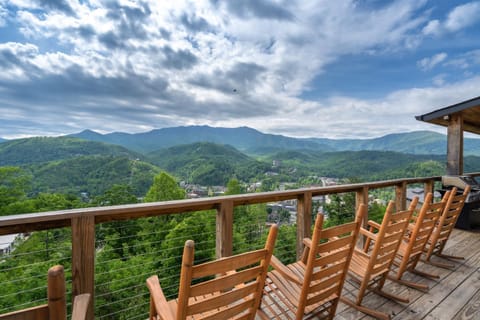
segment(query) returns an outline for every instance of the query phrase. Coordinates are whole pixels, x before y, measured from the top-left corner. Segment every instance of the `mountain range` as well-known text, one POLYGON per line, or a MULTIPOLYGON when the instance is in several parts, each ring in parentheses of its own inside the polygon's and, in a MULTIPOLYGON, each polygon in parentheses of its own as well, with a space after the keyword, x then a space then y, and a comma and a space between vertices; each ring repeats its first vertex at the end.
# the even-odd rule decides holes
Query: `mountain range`
MULTIPOLYGON (((38 137, 12 140, 0 143, 0 166, 20 166, 32 177, 31 193, 48 192, 60 192, 77 195, 85 192, 93 196, 101 195, 114 184, 130 185, 137 196, 145 196, 155 174, 163 170, 186 182, 205 186, 225 185, 233 176, 243 181, 261 181, 265 183, 294 182, 300 185, 318 182, 318 177, 356 178, 366 181, 405 177, 441 175, 445 172, 445 154, 435 154, 435 146, 447 137, 431 132, 419 132, 387 136, 373 140, 350 140, 334 141, 323 139, 319 141, 301 139, 295 144, 296 139, 262 134, 248 128, 224 129, 214 139, 242 146, 248 150, 256 150, 254 154, 243 153, 233 145, 208 142, 181 143, 187 140, 176 127, 178 136, 168 135, 173 139, 164 142, 165 136, 151 131, 149 138, 150 148, 156 151, 142 153, 133 151, 122 145, 86 140, 89 136, 101 141, 106 136, 90 131, 81 132, 82 139, 70 136, 56 137, 38 137), (365 150, 353 151, 347 149, 386 149, 390 148, 411 151, 413 153, 381 150, 365 150), (250 132, 250 142, 242 141, 242 132, 250 132), (161 147, 175 142, 179 144, 168 147, 161 147), (344 151, 330 151, 336 148, 344 151)), ((464 162, 465 172, 476 172, 480 170, 479 156, 466 156, 464 162)), ((208 136, 197 133, 196 140, 208 140, 208 136)), ((201 128, 208 132, 215 132, 218 128, 201 128)), ((128 135, 131 143, 140 136, 128 135)), ((196 127, 192 127, 189 132, 195 132, 196 127)), ((472 145, 478 141, 468 141, 472 145)))
MULTIPOLYGON (((253 155, 269 154, 283 150, 301 150, 334 151, 358 151, 362 150, 383 151, 391 151, 414 154, 433 154, 444 155, 446 152, 447 136, 439 133, 428 131, 418 131, 385 135, 381 137, 370 139, 336 139, 314 138, 293 138, 280 135, 266 134, 248 127, 228 128, 220 128, 205 126, 187 126, 185 127, 175 127, 153 130, 148 132, 132 134, 119 132, 103 134, 88 130, 77 133, 70 136, 92 141, 102 142, 120 145, 128 149, 142 153, 146 153, 178 145, 200 142, 210 142, 219 144, 230 145, 245 153, 253 155)), ((480 139, 466 138, 464 142, 465 148, 465 155, 480 155, 480 139)))
POLYGON ((266 134, 251 128, 246 127, 232 128, 221 128, 205 126, 183 126, 158 129, 143 133, 137 133, 133 134, 118 132, 111 133, 103 135, 94 131, 86 130, 69 136, 75 137, 87 140, 117 144, 138 152, 145 153, 178 145, 189 144, 199 142, 209 142, 230 145, 243 152, 253 152, 257 150, 273 148, 284 149, 323 149, 326 151, 335 151, 326 146, 322 146, 321 143, 307 139, 300 139, 288 137, 280 135, 266 134))
MULTIPOLYGON (((224 145, 230 145, 241 152, 251 155, 266 155, 285 150, 311 150, 327 152, 340 151, 359 151, 363 150, 378 151, 390 151, 413 154, 446 155, 447 135, 429 131, 419 131, 391 134, 376 138, 368 139, 340 139, 314 138, 296 138, 279 135, 267 134, 248 127, 228 128, 201 126, 181 126, 153 130, 148 132, 138 133, 130 133, 118 132, 103 134, 89 130, 64 136, 79 138, 84 140, 100 142, 122 146, 130 151, 145 154, 174 146, 190 144, 200 142, 209 142, 224 145)), ((464 138, 464 155, 480 155, 480 139, 464 138)), ((26 143, 29 139, 6 140, 0 138, 0 144, 15 141, 26 143)), ((36 137, 37 140, 45 137, 36 137)))

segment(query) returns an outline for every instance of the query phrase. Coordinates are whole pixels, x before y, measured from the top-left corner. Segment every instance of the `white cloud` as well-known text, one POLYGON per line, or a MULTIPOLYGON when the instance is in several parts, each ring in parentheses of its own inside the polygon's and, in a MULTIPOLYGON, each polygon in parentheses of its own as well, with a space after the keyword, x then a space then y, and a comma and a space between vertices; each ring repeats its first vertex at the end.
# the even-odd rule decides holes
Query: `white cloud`
POLYGON ((445 63, 445 65, 451 66, 462 69, 467 69, 476 67, 480 66, 480 49, 475 50, 469 51, 460 55, 459 55, 445 63))
MULTIPOLYGON (((424 2, 411 0, 395 2, 375 10, 363 8, 352 0, 341 0, 334 2, 325 2, 320 6, 314 1, 289 2, 278 14, 287 17, 289 11, 295 20, 265 19, 267 11, 262 6, 259 14, 249 14, 248 19, 230 14, 225 6, 215 7, 210 1, 206 1, 147 2, 143 3, 119 2, 77 3, 69 1, 69 7, 75 7, 76 15, 69 15, 62 11, 55 11, 43 14, 25 10, 18 11, 18 21, 23 25, 21 30, 31 39, 57 39, 59 44, 68 48, 63 59, 74 61, 88 73, 99 77, 126 76, 130 72, 151 78, 168 78, 172 87, 181 88, 187 94, 198 90, 187 84, 192 75, 206 75, 214 76, 216 72, 228 70, 238 63, 253 63, 267 67, 260 86, 256 86, 259 96, 281 95, 292 96, 300 94, 311 80, 322 71, 325 66, 345 54, 356 54, 373 50, 380 52, 414 46, 417 42, 416 28, 426 20, 415 12, 424 2), (171 71, 165 68, 165 50, 167 46, 177 54, 181 49, 187 55, 193 55, 202 62, 188 69, 171 71), (196 33, 186 29, 198 26, 196 33)), ((19 7, 28 7, 34 5, 27 0, 16 0, 19 7)), ((250 10, 254 10, 257 3, 252 2, 250 10)), ((36 60, 45 61, 44 56, 36 60)), ((39 69, 46 64, 38 64, 39 69)), ((49 60, 54 64, 51 54, 49 60)))
POLYGON ((480 2, 476 1, 462 5, 458 6, 452 10, 449 14, 445 23, 445 28, 450 31, 454 32, 470 26, 480 21, 480 2))
MULTIPOLYGON (((328 65, 346 55, 379 55, 413 49, 422 42, 421 27, 424 34, 432 34, 443 25, 439 21, 427 23, 428 14, 423 11, 426 1, 411 0, 395 1, 377 6, 363 6, 362 2, 350 0, 324 1, 247 1, 243 2, 215 1, 67 1, 46 12, 38 11, 38 1, 14 0, 17 7, 17 21, 30 44, 9 44, 8 49, 19 59, 8 68, 0 65, 0 76, 17 79, 0 88, 0 108, 20 110, 8 121, 30 121, 24 128, 57 128, 59 134, 89 128, 105 132, 114 131, 138 132, 160 127, 189 124, 206 124, 232 127, 246 125, 272 132, 296 135, 350 136, 377 135, 392 129, 391 121, 401 111, 400 129, 407 129, 412 117, 399 102, 408 102, 404 96, 372 101, 345 97, 328 98, 321 102, 306 101, 298 98, 314 78, 322 74, 328 65)), ((447 54, 441 53, 418 62, 420 67, 430 69, 446 60, 447 54)), ((0 121, 0 136, 6 136, 12 127, 2 126, 0 121)), ((426 96, 432 91, 438 94, 436 87, 422 91, 426 96)), ((438 81, 436 86, 447 87, 447 83, 438 81)), ((414 94, 406 90, 405 97, 414 94)))
POLYGON ((310 106, 310 112, 302 115, 298 113, 287 115, 284 120, 270 121, 266 124, 269 132, 295 132, 295 135, 307 137, 309 136, 339 138, 353 138, 376 137, 388 134, 394 130, 398 132, 407 132, 417 130, 444 130, 443 128, 416 121, 414 117, 478 96, 478 88, 480 84, 479 76, 459 82, 432 87, 418 88, 396 91, 380 99, 371 100, 348 97, 337 97, 329 99, 321 104, 310 106))
POLYGON ((421 59, 421 60, 417 62, 417 64, 422 70, 427 71, 425 70, 430 70, 440 63, 444 61, 447 57, 447 53, 443 52, 441 53, 435 54, 434 56, 427 58, 421 59))
POLYGON ((3 7, 2 3, 0 1, 0 28, 6 25, 7 21, 8 14, 8 10, 7 9, 3 7))
POLYGON ((433 84, 437 86, 441 86, 445 84, 446 82, 446 76, 445 74, 441 74, 436 76, 433 78, 433 84))
POLYGON ((444 22, 442 22, 436 19, 429 21, 422 31, 423 35, 430 35, 437 36, 446 33, 452 32, 456 32, 474 25, 480 21, 480 1, 476 1, 457 6, 450 11, 447 16, 444 22))
POLYGON ((442 27, 440 23, 440 21, 435 19, 428 22, 428 24, 423 28, 422 32, 426 35, 439 35, 442 31, 442 27))

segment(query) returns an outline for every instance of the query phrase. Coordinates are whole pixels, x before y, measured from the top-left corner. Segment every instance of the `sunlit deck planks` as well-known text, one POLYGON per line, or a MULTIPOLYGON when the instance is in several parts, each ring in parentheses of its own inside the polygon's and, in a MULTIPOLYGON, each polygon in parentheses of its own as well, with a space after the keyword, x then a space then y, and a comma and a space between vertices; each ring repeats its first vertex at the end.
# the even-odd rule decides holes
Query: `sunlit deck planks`
MULTIPOLYGON (((370 292, 366 295, 363 305, 390 314, 392 320, 414 319, 443 320, 467 320, 480 319, 480 230, 474 231, 467 231, 454 229, 444 253, 464 256, 465 260, 453 261, 454 269, 449 270, 436 267, 420 262, 417 269, 440 275, 440 279, 432 280, 408 273, 405 274, 404 278, 412 281, 428 284, 431 289, 426 293, 395 283, 388 280, 384 287, 385 291, 407 296, 411 299, 408 305, 392 301, 370 292)), ((367 320, 374 319, 340 302, 334 320, 353 320, 360 319, 367 320)), ((348 279, 342 293, 352 299, 356 296, 357 284, 348 279)), ((444 260, 436 257, 435 259, 444 260)))
MULTIPOLYGON (((465 260, 454 261, 455 268, 451 270, 444 269, 420 263, 418 269, 440 274, 440 279, 432 280, 408 273, 404 277, 408 279, 427 284, 431 287, 428 293, 424 293, 387 280, 385 290, 408 296, 411 300, 407 305, 388 300, 373 293, 366 295, 365 305, 390 314, 393 319, 427 319, 431 320, 438 319, 454 319, 458 320, 475 319, 480 319, 480 231, 474 232, 454 229, 448 243, 445 252, 466 257, 465 260)), ((373 319, 340 303, 335 319, 373 319)), ((355 293, 356 288, 349 281, 344 288, 344 294, 355 293)))

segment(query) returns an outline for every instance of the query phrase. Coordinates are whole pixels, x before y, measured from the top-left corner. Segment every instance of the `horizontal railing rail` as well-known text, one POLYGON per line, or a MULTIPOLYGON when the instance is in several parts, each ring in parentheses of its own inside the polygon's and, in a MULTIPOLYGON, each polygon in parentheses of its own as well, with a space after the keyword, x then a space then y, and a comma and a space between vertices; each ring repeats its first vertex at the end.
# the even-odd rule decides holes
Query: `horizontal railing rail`
MULTIPOLYGON (((312 216, 312 199, 317 196, 347 193, 355 193, 356 206, 368 202, 370 190, 393 187, 395 191, 395 201, 398 209, 406 208, 407 198, 407 185, 422 184, 426 193, 434 190, 435 183, 441 180, 440 176, 433 177, 410 178, 320 187, 268 192, 243 194, 195 199, 103 207, 77 209, 39 213, 7 216, 0 217, 0 235, 23 233, 67 227, 71 229, 72 245, 71 259, 72 279, 72 296, 84 293, 92 293, 92 297, 88 319, 94 319, 93 312, 95 268, 95 225, 109 222, 208 210, 216 210, 216 246, 215 251, 217 257, 230 256, 233 252, 233 219, 234 209, 239 206, 268 203, 287 200, 297 200, 296 224, 297 256, 301 255, 302 247, 302 238, 310 236, 312 216)), ((475 173, 471 175, 480 175, 475 173)))
POLYGON ((317 196, 359 191, 363 192, 369 190, 390 187, 396 187, 403 188, 403 184, 408 185, 422 183, 429 183, 442 180, 440 176, 400 179, 320 187, 295 189, 283 191, 276 191, 204 198, 157 202, 136 204, 86 208, 16 215, 0 216, 0 235, 52 229, 71 226, 72 219, 83 217, 94 217, 95 224, 107 222, 140 218, 176 213, 217 209, 226 202, 231 202, 233 206, 255 204, 294 199, 305 194, 309 194, 313 197, 317 196))

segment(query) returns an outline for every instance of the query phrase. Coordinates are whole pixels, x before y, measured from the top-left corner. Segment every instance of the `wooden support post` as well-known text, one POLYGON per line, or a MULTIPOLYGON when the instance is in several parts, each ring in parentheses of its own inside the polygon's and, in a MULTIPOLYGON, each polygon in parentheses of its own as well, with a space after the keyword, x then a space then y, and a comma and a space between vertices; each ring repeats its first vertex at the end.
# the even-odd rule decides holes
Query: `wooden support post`
MULTIPOLYGON (((429 192, 435 193, 434 192, 434 180, 430 180, 424 183, 424 200, 429 192)), ((434 200, 432 196, 432 200, 434 203, 434 200)))
POLYGON ((48 283, 47 292, 48 298, 49 320, 66 320, 67 316, 66 303, 66 293, 65 284, 64 269, 62 265, 57 265, 52 267, 48 271, 48 283))
POLYGON ((216 259, 233 255, 233 221, 234 207, 232 201, 222 201, 220 205, 217 209, 216 222, 216 259))
POLYGON ((307 237, 311 237, 311 232, 312 210, 312 192, 306 192, 297 197, 297 260, 301 258, 303 250, 303 239, 307 237))
POLYGON ((396 210, 399 211, 406 210, 406 192, 407 186, 406 182, 403 182, 395 186, 395 198, 396 210))
POLYGON ((74 296, 88 292, 91 296, 90 303, 86 319, 89 320, 94 320, 94 278, 95 266, 94 262, 95 258, 95 221, 93 216, 81 216, 77 218, 72 218, 71 227, 72 225, 72 304, 74 296))
MULTIPOLYGON (((361 204, 366 204, 368 207, 368 194, 369 190, 368 187, 365 186, 360 189, 356 191, 356 199, 355 214, 361 204)), ((368 217, 368 210, 367 213, 364 217, 363 220, 363 226, 366 227, 369 218, 368 217)))
POLYGON ((463 174, 463 146, 464 142, 463 135, 463 116, 459 113, 450 115, 448 128, 447 145, 447 175, 459 175, 463 174))
MULTIPOLYGON (((368 209, 368 186, 367 188, 365 186, 360 189, 356 191, 356 196, 355 215, 361 203, 362 204, 366 204, 368 209)), ((369 217, 368 216, 368 210, 367 211, 367 212, 363 218, 362 226, 367 229, 369 217)), ((366 240, 366 236, 363 236, 359 237, 362 248, 364 245, 366 240)))

